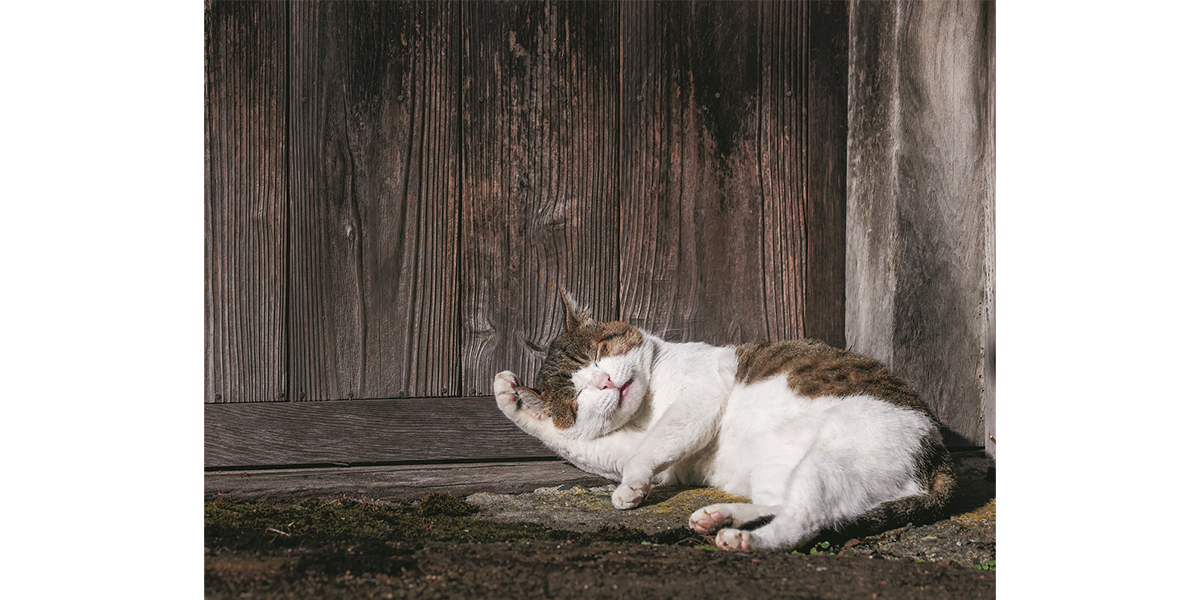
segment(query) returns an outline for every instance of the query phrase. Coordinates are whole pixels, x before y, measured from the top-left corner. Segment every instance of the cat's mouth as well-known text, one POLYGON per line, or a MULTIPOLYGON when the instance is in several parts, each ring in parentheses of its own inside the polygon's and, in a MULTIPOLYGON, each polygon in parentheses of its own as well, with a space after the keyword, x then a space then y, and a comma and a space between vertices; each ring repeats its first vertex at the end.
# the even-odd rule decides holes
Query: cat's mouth
POLYGON ((626 399, 631 391, 634 379, 631 380, 619 388, 618 387, 619 394, 618 407, 626 399))

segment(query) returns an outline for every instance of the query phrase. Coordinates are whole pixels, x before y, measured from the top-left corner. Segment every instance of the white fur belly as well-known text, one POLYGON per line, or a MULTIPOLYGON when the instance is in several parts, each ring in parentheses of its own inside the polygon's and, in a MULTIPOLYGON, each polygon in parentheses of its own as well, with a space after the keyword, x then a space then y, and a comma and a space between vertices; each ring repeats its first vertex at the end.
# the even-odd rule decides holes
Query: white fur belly
POLYGON ((870 494, 884 501, 917 493, 920 489, 912 479, 913 458, 919 450, 922 438, 934 430, 934 425, 924 414, 866 395, 839 397, 801 397, 788 388, 785 375, 768 380, 736 386, 727 401, 714 456, 707 470, 709 483, 734 494, 751 497, 752 502, 773 505, 781 502, 790 475, 805 458, 844 473, 847 478, 879 487, 870 494))

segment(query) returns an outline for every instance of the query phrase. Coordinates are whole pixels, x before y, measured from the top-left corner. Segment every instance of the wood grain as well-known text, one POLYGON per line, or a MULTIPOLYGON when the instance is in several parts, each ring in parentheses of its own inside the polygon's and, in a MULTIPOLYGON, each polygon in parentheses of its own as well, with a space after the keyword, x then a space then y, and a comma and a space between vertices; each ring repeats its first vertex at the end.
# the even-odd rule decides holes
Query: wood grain
POLYGON ((628 321, 674 340, 701 340, 717 344, 768 338, 763 273, 763 201, 758 150, 760 69, 757 4, 708 2, 670 3, 622 3, 622 104, 621 309, 628 321))
POLYGON ((347 3, 292 3, 291 124, 291 400, 312 400, 451 395, 459 394, 458 274, 459 164, 459 6, 449 2, 393 2, 347 3))
POLYGON ((845 1, 806 2, 808 36, 806 65, 808 70, 806 104, 807 133, 805 137, 804 190, 804 290, 803 308, 805 337, 816 338, 838 347, 845 347, 845 216, 847 123, 848 25, 845 1))
POLYGON ((759 145, 763 203, 763 234, 764 304, 768 336, 771 341, 803 338, 808 324, 805 293, 808 289, 806 241, 811 234, 809 221, 806 217, 806 169, 808 133, 809 77, 812 71, 809 64, 810 33, 808 26, 809 3, 781 1, 760 3, 762 81, 759 145))
POLYGON ((205 2, 205 402, 261 402, 281 399, 287 387, 286 288, 286 106, 287 22, 286 5, 243 2, 205 2))
POLYGON ((960 438, 948 443, 984 445, 986 413, 994 414, 994 269, 994 15, 991 3, 856 2, 850 4, 850 129, 847 205, 847 338, 850 348, 886 361, 924 397, 938 417, 960 438))
POLYGON ((978 25, 982 29, 983 43, 982 70, 978 77, 981 125, 983 131, 980 181, 983 218, 983 288, 984 294, 982 319, 984 328, 980 349, 982 358, 977 367, 982 385, 982 398, 984 417, 983 444, 987 454, 995 458, 996 410, 996 229, 995 225, 996 195, 995 167, 996 163, 996 97, 995 88, 996 66, 996 6, 994 1, 983 2, 978 25))
POLYGON ((503 460, 556 457, 537 440, 518 429, 497 409, 493 398, 436 398, 426 399, 234 404, 207 405, 205 412, 205 468, 268 467, 282 466, 503 460))
POLYGON ((530 492, 542 487, 566 485, 588 487, 607 485, 609 481, 576 469, 565 461, 550 461, 322 468, 256 470, 246 471, 212 471, 204 473, 204 499, 291 501, 307 498, 337 498, 343 495, 360 496, 382 501, 402 501, 416 499, 435 492, 463 496, 479 492, 516 494, 530 492))
POLYGON ((763 200, 763 277, 767 333, 769 340, 813 338, 844 348, 845 194, 847 30, 844 2, 783 2, 760 3, 762 82, 759 133, 759 159, 763 200))
POLYGON ((557 289, 560 284, 604 319, 617 318, 618 150, 618 25, 614 2, 578 3, 481 2, 464 4, 463 70, 462 375, 466 395, 486 394, 494 373, 507 368, 531 380, 543 356, 533 348, 546 345, 561 330, 563 317, 557 289))

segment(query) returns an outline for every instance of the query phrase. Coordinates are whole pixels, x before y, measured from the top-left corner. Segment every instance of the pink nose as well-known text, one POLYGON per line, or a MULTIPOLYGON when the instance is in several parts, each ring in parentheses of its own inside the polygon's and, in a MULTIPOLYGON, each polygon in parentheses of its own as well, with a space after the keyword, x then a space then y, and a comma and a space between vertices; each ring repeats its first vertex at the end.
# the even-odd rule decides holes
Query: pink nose
POLYGON ((598 371, 592 376, 591 384, 600 390, 615 389, 619 387, 613 383, 608 374, 598 371))

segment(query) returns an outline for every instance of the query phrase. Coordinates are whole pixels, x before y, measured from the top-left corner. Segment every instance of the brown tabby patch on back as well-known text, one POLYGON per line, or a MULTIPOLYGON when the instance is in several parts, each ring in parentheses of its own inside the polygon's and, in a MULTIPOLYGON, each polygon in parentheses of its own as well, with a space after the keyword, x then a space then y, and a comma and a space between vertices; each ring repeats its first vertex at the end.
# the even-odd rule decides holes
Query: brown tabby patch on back
POLYGON ((736 350, 738 359, 737 380, 746 384, 787 373, 788 386, 799 395, 812 397, 821 396, 843 396, 862 393, 871 395, 894 404, 917 409, 929 414, 928 409, 913 389, 902 380, 891 373, 878 361, 812 340, 800 340, 740 345, 736 350))
POLYGON ((545 412, 551 417, 557 428, 570 428, 574 423, 577 415, 576 392, 571 381, 572 374, 590 362, 606 357, 625 353, 644 342, 644 337, 638 329, 624 322, 611 322, 601 323, 591 320, 587 320, 560 335, 551 345, 535 379, 545 412))
MULTIPOLYGON (((741 345, 736 350, 738 361, 737 380, 747 384, 786 373, 789 388, 803 396, 843 396, 862 393, 902 406, 917 410, 936 420, 914 390, 878 361, 813 340, 792 341, 741 345)), ((887 504, 859 519, 865 522, 874 519, 890 523, 890 513, 909 515, 914 509, 907 504, 920 504, 921 510, 937 512, 944 508, 955 488, 955 480, 949 454, 935 433, 921 439, 921 449, 915 460, 916 476, 926 493, 912 499, 887 504)))

